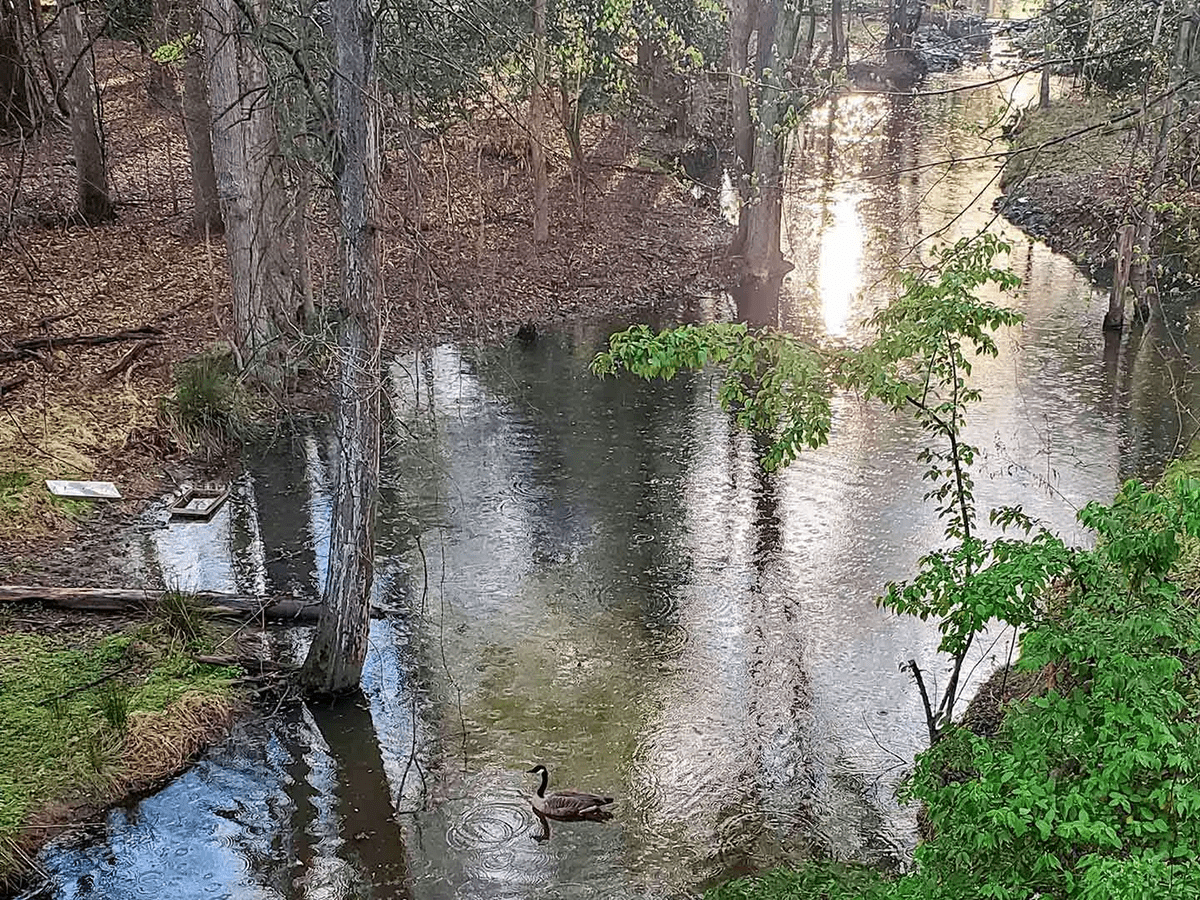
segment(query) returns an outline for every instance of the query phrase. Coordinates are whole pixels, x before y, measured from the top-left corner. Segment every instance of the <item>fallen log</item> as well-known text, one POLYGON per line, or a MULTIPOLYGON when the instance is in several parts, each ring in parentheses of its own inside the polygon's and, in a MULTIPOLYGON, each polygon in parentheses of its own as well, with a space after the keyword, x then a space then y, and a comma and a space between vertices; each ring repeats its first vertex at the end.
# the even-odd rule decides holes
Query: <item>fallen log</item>
POLYGON ((125 341, 135 341, 161 337, 164 333, 161 329, 151 326, 145 326, 133 329, 128 329, 106 334, 49 336, 13 341, 12 349, 0 352, 0 362, 9 362, 32 356, 39 350, 70 346, 96 346, 125 341))
MULTIPOLYGON (((0 603, 41 602, 55 607, 107 613, 122 613, 151 611, 164 592, 138 589, 50 587, 19 585, 0 585, 0 603)), ((263 618, 274 622, 315 623, 319 618, 321 603, 314 601, 302 601, 289 597, 257 597, 201 590, 191 594, 201 606, 202 614, 215 617, 246 619, 263 618)), ((378 616, 379 612, 373 609, 372 616, 378 616)))

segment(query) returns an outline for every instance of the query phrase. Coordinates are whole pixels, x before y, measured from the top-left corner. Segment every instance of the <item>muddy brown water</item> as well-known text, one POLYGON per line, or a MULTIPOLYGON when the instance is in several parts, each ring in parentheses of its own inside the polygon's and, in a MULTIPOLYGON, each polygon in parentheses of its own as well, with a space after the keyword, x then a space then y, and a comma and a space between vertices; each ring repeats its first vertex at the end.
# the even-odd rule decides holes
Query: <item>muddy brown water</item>
MULTIPOLYGON (((933 627, 879 611, 872 602, 884 581, 906 577, 941 533, 913 459, 921 437, 911 425, 850 397, 838 397, 833 440, 773 478, 756 468, 754 444, 715 405, 713 380, 701 374, 665 385, 594 379, 586 368, 608 330, 585 327, 505 348, 440 347, 389 366, 390 407, 378 543, 378 602, 390 612, 374 623, 361 705, 292 708, 244 725, 182 777, 131 807, 115 809, 91 835, 42 854, 50 898, 650 898, 688 896, 719 879, 818 853, 903 867, 915 842, 914 816, 893 795, 924 734, 918 697, 898 665, 912 657, 939 679, 933 627), (555 824, 546 842, 527 802, 536 762, 548 764, 554 785, 597 789, 617 796, 615 820, 604 824, 555 824)), ((1171 308, 1167 322, 1105 342, 1099 327, 1106 301, 1070 263, 997 221, 1014 242, 1011 264, 1025 284, 1011 299, 1029 322, 1000 336, 1000 357, 979 361, 974 376, 985 398, 970 417, 970 438, 984 451, 977 470, 979 509, 1014 502, 1076 540, 1075 511, 1090 499, 1108 499, 1122 478, 1156 473, 1189 429, 1179 403, 1195 405, 1195 309, 1171 308)), ((809 333, 854 339, 862 319, 890 294, 887 275, 917 239, 943 227, 949 240, 990 221, 997 165, 986 159, 947 170, 922 164, 988 150, 987 128, 1013 86, 913 99, 851 96, 820 112, 806 129, 789 185, 785 240, 797 267, 783 282, 780 302, 743 296, 740 315, 809 333)), ((330 443, 316 430, 251 452, 231 499, 211 523, 146 522, 129 565, 198 588, 316 592, 326 565, 330 443)), ((971 660, 974 686, 1008 653, 1012 635, 995 629, 971 660)), ((740 313, 728 297, 679 314, 726 319, 740 313)), ((279 653, 302 654, 306 633, 276 633, 279 653)), ((936 89, 979 78, 979 72, 929 82, 936 89)), ((1017 99, 1035 94, 1031 75, 1017 99)))

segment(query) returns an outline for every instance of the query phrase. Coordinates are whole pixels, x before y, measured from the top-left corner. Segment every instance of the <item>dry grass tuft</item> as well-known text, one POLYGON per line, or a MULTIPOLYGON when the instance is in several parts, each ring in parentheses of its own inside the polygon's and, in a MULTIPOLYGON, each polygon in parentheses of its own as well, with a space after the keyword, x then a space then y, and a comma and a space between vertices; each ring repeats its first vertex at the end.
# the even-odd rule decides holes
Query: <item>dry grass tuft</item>
POLYGON ((164 711, 132 714, 129 718, 122 755, 122 763, 118 786, 125 793, 137 792, 177 773, 204 748, 219 739, 230 728, 239 706, 227 697, 198 693, 190 693, 182 696, 164 711))

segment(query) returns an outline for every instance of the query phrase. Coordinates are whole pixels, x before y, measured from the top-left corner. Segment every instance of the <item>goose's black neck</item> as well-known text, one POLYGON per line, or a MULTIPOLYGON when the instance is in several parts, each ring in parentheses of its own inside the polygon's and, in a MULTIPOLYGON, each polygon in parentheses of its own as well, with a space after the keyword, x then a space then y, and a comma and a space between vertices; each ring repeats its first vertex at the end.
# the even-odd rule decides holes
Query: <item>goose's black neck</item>
POLYGON ((541 797, 545 797, 545 791, 548 785, 548 770, 544 766, 541 770, 541 781, 537 791, 537 796, 541 797))

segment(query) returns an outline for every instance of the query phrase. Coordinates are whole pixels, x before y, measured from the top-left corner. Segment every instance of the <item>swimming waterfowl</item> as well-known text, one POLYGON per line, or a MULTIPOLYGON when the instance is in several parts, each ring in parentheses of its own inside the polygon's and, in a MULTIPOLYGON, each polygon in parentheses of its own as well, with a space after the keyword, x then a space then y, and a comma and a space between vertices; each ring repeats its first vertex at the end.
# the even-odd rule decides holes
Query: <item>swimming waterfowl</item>
POLYGON ((549 778, 548 769, 543 765, 539 764, 528 770, 528 774, 541 774, 540 784, 531 802, 534 810, 541 816, 561 820, 581 820, 602 821, 612 818, 612 812, 604 807, 614 802, 613 798, 590 793, 571 790, 562 790, 546 795, 549 778))

